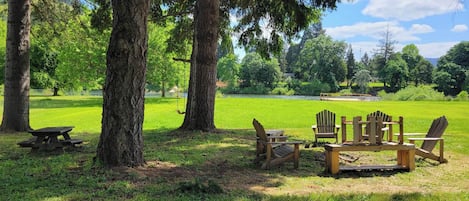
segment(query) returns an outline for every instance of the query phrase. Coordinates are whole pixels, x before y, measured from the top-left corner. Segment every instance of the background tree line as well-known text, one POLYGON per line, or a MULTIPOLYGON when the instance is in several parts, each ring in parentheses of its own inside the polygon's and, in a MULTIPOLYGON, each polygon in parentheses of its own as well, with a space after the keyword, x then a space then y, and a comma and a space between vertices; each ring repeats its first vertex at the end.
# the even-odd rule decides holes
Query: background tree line
POLYGON ((469 90, 469 70, 467 60, 469 53, 469 41, 463 41, 455 45, 443 56, 439 60, 436 66, 421 55, 416 45, 412 44, 406 45, 401 52, 396 52, 394 46, 397 41, 393 41, 389 33, 385 32, 382 40, 377 43, 377 49, 370 55, 366 52, 357 62, 351 46, 342 41, 337 41, 328 36, 318 22, 305 31, 299 43, 293 43, 279 56, 265 59, 254 52, 248 52, 244 58, 239 62, 235 55, 230 54, 220 57, 218 79, 227 83, 227 87, 220 90, 226 93, 280 94, 287 95, 297 94, 302 95, 318 95, 322 92, 334 92, 348 88, 357 93, 370 93, 371 88, 367 85, 371 82, 382 82, 384 87, 377 88, 383 89, 387 92, 396 92, 408 86, 430 85, 446 95, 454 96, 465 90, 469 90))
MULTIPOLYGON (((467 54, 468 41, 464 41, 456 45, 441 58, 436 68, 419 54, 418 48, 413 44, 405 46, 401 52, 394 51, 394 43, 389 33, 385 33, 382 40, 378 42, 377 48, 370 56, 367 52, 358 61, 354 58, 353 49, 346 43, 329 38, 319 22, 311 25, 304 33, 299 42, 290 44, 277 55, 266 57, 251 49, 241 61, 234 53, 233 43, 228 33, 224 35, 218 47, 217 78, 228 86, 220 90, 225 93, 239 93, 299 95, 317 95, 322 92, 336 92, 344 88, 343 83, 357 93, 369 93, 368 82, 383 82, 386 92, 395 92, 409 85, 435 84, 437 90, 449 95, 455 95, 468 88, 468 69, 467 54)), ((104 83, 106 47, 110 32, 108 28, 93 29, 93 14, 94 10, 84 5, 77 9, 65 2, 42 0, 35 3, 32 10, 31 51, 31 88, 42 89, 52 89, 53 95, 58 95, 60 91, 80 91, 101 90, 104 83)), ((174 31, 182 26, 168 19, 164 22, 152 20, 149 26, 148 70, 145 89, 160 92, 164 96, 173 89, 183 90, 188 88, 189 65, 172 58, 190 58, 190 42, 168 47, 167 40, 175 40, 174 31), (171 48, 175 51, 166 51, 171 48)), ((2 20, 0 38, 6 39, 6 4, 2 3, 0 12, 2 20)), ((0 61, 2 70, 5 62, 2 56, 0 61)), ((5 55, 5 48, 0 48, 0 54, 5 55)), ((0 46, 6 47, 3 41, 0 46)), ((0 80, 3 84, 3 73, 0 80)))

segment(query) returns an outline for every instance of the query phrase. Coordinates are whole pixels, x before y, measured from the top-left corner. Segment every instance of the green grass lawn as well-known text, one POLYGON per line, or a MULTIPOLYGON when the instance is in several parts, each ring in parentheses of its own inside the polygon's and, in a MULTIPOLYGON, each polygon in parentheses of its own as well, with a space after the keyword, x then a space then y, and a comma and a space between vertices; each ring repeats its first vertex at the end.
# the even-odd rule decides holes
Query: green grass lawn
MULTIPOLYGON (((215 125, 221 130, 215 133, 203 133, 199 132, 183 133, 174 131, 182 122, 184 116, 177 113, 177 99, 147 98, 145 108, 144 134, 146 166, 134 169, 124 168, 107 170, 93 164, 101 123, 101 97, 38 97, 31 97, 30 123, 33 128, 73 125, 72 138, 80 138, 86 142, 79 149, 66 149, 62 152, 47 152, 31 153, 28 148, 21 148, 15 144, 32 136, 28 133, 0 135, 0 200, 468 200, 469 156, 467 123, 469 112, 469 102, 396 102, 392 101, 356 102, 238 98, 217 98, 216 103, 215 125), (387 171, 359 172, 347 172, 334 176, 324 173, 323 148, 301 148, 300 169, 294 170, 291 163, 269 170, 262 170, 251 163, 254 158, 255 133, 251 124, 252 118, 258 119, 266 129, 284 129, 291 138, 306 141, 313 141, 311 126, 315 120, 315 114, 325 108, 338 114, 337 123, 342 115, 350 119, 355 116, 363 116, 373 111, 380 110, 396 118, 404 116, 404 132, 426 132, 433 119, 445 114, 450 124, 445 133, 445 155, 449 162, 441 165, 428 160, 416 160, 417 169, 412 172, 387 171)), ((395 163, 395 152, 350 152, 352 156, 359 158, 354 164, 377 163, 395 163)), ((183 105, 179 99, 179 110, 183 105)))

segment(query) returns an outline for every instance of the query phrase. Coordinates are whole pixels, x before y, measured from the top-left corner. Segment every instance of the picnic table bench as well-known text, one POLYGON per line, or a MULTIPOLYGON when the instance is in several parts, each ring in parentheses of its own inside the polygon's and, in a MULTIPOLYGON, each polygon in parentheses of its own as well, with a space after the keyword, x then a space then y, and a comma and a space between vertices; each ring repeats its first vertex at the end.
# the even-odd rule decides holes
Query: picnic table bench
POLYGON ((57 148, 61 148, 65 146, 73 146, 73 147, 77 144, 81 144, 83 141, 79 139, 72 139, 68 133, 75 127, 72 126, 65 126, 61 127, 47 127, 35 130, 27 131, 35 137, 28 140, 17 143, 22 147, 30 147, 34 149, 44 148, 50 150, 56 149, 57 148), (64 140, 59 140, 57 136, 63 136, 64 140))

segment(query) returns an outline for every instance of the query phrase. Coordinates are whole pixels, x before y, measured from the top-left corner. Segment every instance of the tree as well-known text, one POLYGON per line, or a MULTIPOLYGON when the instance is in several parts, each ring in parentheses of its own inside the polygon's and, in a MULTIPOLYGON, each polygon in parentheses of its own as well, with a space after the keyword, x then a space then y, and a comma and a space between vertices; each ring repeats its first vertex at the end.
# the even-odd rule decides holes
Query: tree
POLYGON ((466 77, 466 72, 463 67, 459 65, 452 62, 441 64, 439 62, 438 66, 437 71, 434 79, 437 81, 433 81, 437 84, 437 89, 442 92, 446 95, 450 95, 454 96, 458 94, 463 90, 464 84, 466 77))
POLYGON ((217 58, 219 59, 226 56, 226 55, 233 54, 234 54, 234 49, 232 40, 230 35, 228 34, 224 34, 222 35, 221 36, 221 41, 218 47, 217 52, 217 58))
MULTIPOLYGON (((52 88, 57 89, 56 86, 55 71, 58 65, 57 53, 53 51, 45 44, 33 44, 31 48, 31 58, 30 62, 31 62, 30 66, 31 70, 31 87, 36 88, 52 88)), ((57 90, 54 90, 54 96, 57 96, 57 90)))
POLYGON ((417 87, 420 84, 431 84, 432 82, 432 75, 434 68, 434 66, 427 60, 422 57, 421 58, 419 62, 418 62, 416 66, 410 73, 410 79, 414 78, 413 79, 414 82, 417 87))
POLYGON ((352 85, 352 79, 355 74, 357 70, 357 69, 354 57, 353 50, 351 45, 349 45, 346 55, 346 64, 347 72, 346 77, 348 82, 347 84, 350 88, 352 85))
POLYGON ((389 91, 394 92, 395 92, 404 87, 405 87, 408 79, 409 74, 407 66, 407 63, 403 60, 401 55, 400 53, 396 53, 391 56, 384 69, 383 68, 383 72, 385 76, 383 78, 384 82, 388 83, 389 85, 389 91))
POLYGON ((346 44, 343 42, 333 41, 331 37, 324 35, 318 37, 307 41, 298 58, 295 68, 295 76, 304 81, 312 81, 317 78, 321 82, 329 85, 332 91, 337 91, 339 87, 339 82, 344 81, 346 68, 344 60, 346 44))
MULTIPOLYGON (((445 72, 449 74, 452 78, 445 81, 447 86, 442 86, 438 85, 438 89, 443 92, 447 95, 456 95, 462 91, 466 86, 468 77, 467 76, 469 69, 469 41, 464 41, 457 44, 450 49, 446 54, 442 56, 438 62, 437 67, 437 72, 445 72)), ((437 84, 445 82, 442 79, 439 83, 438 81, 437 84)))
POLYGON ((402 57, 406 62, 410 73, 409 76, 409 80, 414 82, 416 86, 421 83, 431 83, 431 77, 433 69, 431 68, 433 68, 430 62, 426 61, 419 53, 418 49, 414 44, 410 44, 405 46, 402 51, 402 57))
POLYGON ((385 87, 387 85, 385 77, 387 76, 385 70, 385 68, 392 55, 394 54, 394 44, 398 43, 394 39, 393 41, 391 32, 390 32, 388 28, 385 33, 384 31, 383 37, 384 38, 379 41, 378 49, 375 54, 373 63, 375 68, 377 72, 377 76, 383 81, 385 87))
POLYGON ((5 81, 4 92, 4 106, 2 123, 0 127, 1 131, 9 132, 14 131, 20 132, 29 130, 30 128, 29 116, 30 64, 29 56, 30 52, 30 36, 31 20, 30 16, 31 0, 16 0, 14 1, 8 1, 8 15, 6 51, 5 81))
POLYGON ((99 142, 97 149, 97 159, 106 166, 125 166, 134 167, 142 165, 145 163, 143 155, 143 128, 145 81, 145 77, 147 54, 147 18, 149 6, 149 0, 129 0, 125 1, 112 1, 113 17, 113 26, 107 54, 107 62, 106 79, 104 89, 103 100, 102 129, 99 142))
POLYGON ((80 91, 85 90, 101 89, 104 83, 105 71, 105 55, 110 32, 109 30, 98 30, 91 28, 89 23, 91 11, 86 7, 82 7, 78 1, 48 0, 34 1, 32 13, 34 20, 34 25, 32 29, 32 34, 34 38, 32 45, 32 84, 36 85, 40 79, 42 87, 52 88, 55 96, 59 90, 76 90, 80 91), (45 69, 42 61, 35 62, 36 58, 36 50, 44 51, 44 55, 49 55, 48 57, 52 62, 52 56, 56 57, 57 63, 54 70, 51 65, 45 69))
POLYGON ((353 78, 354 82, 356 82, 359 88, 361 94, 362 93, 366 93, 366 92, 368 85, 368 84, 371 80, 371 76, 369 71, 365 69, 361 69, 363 70, 360 70, 355 74, 353 78))
MULTIPOLYGON (((173 36, 169 41, 183 41, 173 39, 182 36, 190 36, 189 27, 195 27, 192 37, 193 39, 193 50, 191 58, 191 71, 188 94, 189 93, 186 115, 181 129, 190 130, 203 130, 208 131, 215 128, 213 120, 214 107, 211 100, 214 100, 214 96, 215 82, 211 79, 216 77, 216 71, 205 71, 208 69, 198 70, 203 67, 198 65, 196 60, 199 53, 193 52, 198 50, 197 46, 201 46, 210 47, 209 49, 201 49, 205 51, 209 50, 215 53, 217 49, 211 49, 211 44, 214 41, 204 40, 208 44, 199 44, 198 38, 200 33, 209 32, 216 30, 220 27, 212 28, 212 26, 226 26, 229 22, 229 15, 233 14, 239 17, 238 23, 233 30, 239 33, 239 39, 238 43, 248 49, 260 52, 263 57, 268 58, 271 53, 278 54, 283 48, 283 37, 290 38, 306 27, 313 21, 318 21, 322 10, 328 8, 335 8, 336 4, 336 0, 305 1, 281 1, 261 0, 257 1, 245 0, 222 1, 221 6, 218 2, 218 9, 203 10, 205 8, 197 8, 198 4, 202 3, 206 0, 196 1, 180 1, 165 0, 157 2, 163 2, 164 6, 158 6, 152 7, 152 12, 153 16, 168 16, 171 14, 175 16, 176 26, 173 36), (198 30, 198 9, 201 9, 205 12, 213 12, 220 15, 215 16, 209 13, 203 13, 211 16, 213 18, 199 23, 204 23, 204 30, 198 30), (261 27, 266 21, 271 30, 269 37, 265 37, 261 27), (207 99, 208 103, 200 101, 196 101, 198 95, 201 100, 207 99), (194 19, 193 26, 191 26, 190 19, 194 19), (215 20, 221 20, 216 23, 211 23, 215 20), (206 72, 212 74, 205 74, 200 72, 206 72), (196 84, 198 78, 200 83, 196 84), (192 17, 188 16, 195 13, 192 17), (198 75, 202 76, 200 79, 198 75)), ((218 37, 211 38, 211 34, 219 34, 217 33, 211 33, 205 37, 218 42, 218 37)), ((176 43, 171 45, 175 49, 180 46, 176 43)), ((207 64, 212 60, 205 60, 207 64)))
POLYGON ((177 55, 174 53, 169 53, 165 52, 167 45, 166 41, 169 35, 169 30, 173 27, 170 23, 165 27, 160 26, 153 23, 149 23, 149 29, 148 66, 146 78, 147 82, 147 88, 157 91, 161 91, 161 96, 164 97, 166 96, 166 91, 171 87, 176 86, 181 88, 185 87, 185 83, 183 83, 184 77, 183 78, 184 70, 184 63, 179 62, 172 59, 177 55))
POLYGON ((301 50, 303 49, 305 44, 307 40, 315 38, 321 35, 321 34, 325 34, 325 30, 322 27, 322 23, 320 22, 316 22, 318 23, 314 23, 307 29, 305 31, 301 38, 300 42, 297 44, 292 44, 288 49, 286 56, 287 64, 287 68, 286 72, 293 72, 293 67, 295 63, 296 63, 301 50))
POLYGON ((189 84, 188 96, 184 121, 180 128, 186 130, 197 130, 210 131, 215 129, 214 118, 214 114, 217 68, 216 70, 217 61, 217 57, 216 53, 218 41, 219 27, 219 10, 220 4, 219 0, 197 0, 194 15, 194 37, 191 61, 191 72, 189 84), (206 26, 208 24, 211 26, 206 26))
POLYGON ((227 83, 229 87, 235 87, 236 84, 237 86, 238 77, 239 79, 240 66, 237 61, 238 60, 236 55, 232 54, 228 54, 220 59, 217 64, 217 68, 218 80, 220 80, 227 83))
POLYGON ((241 81, 240 88, 245 88, 245 92, 258 93, 265 93, 271 90, 275 87, 275 83, 279 80, 280 70, 279 64, 276 59, 267 60, 262 58, 258 53, 248 53, 243 59, 241 63, 241 67, 240 76, 241 81))

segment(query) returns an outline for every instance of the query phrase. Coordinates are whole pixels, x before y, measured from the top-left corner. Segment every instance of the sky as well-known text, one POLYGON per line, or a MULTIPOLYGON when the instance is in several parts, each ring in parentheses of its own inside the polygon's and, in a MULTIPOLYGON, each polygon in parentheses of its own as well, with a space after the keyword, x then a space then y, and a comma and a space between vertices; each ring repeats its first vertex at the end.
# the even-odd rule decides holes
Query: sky
POLYGON ((401 51, 404 46, 410 44, 415 44, 419 50, 420 55, 426 58, 438 58, 444 55, 453 46, 462 41, 469 41, 469 0, 355 0, 353 1, 343 0, 338 5, 337 9, 326 13, 322 20, 322 27, 326 30, 326 34, 330 36, 335 40, 344 41, 351 45, 356 58, 354 59, 359 60, 366 51, 370 57, 378 47, 379 41, 384 39, 384 35, 387 29, 391 35, 391 39, 397 42, 395 45, 395 51, 401 51))

